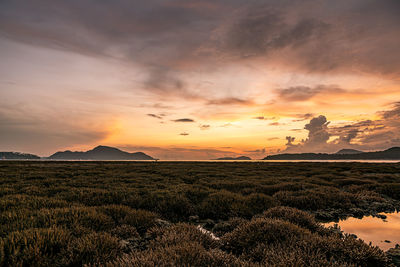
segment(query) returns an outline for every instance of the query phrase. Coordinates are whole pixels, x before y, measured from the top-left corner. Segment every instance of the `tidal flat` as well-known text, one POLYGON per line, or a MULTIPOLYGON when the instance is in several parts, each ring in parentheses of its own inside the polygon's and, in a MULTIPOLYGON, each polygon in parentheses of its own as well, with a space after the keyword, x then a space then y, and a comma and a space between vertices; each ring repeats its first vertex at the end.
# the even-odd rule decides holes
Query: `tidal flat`
POLYGON ((400 164, 343 162, 338 163, 300 162, 98 162, 26 161, 0 161, 0 266, 250 266, 394 266, 398 265, 399 250, 384 251, 379 247, 368 244, 353 235, 342 232, 333 227, 325 227, 323 223, 394 212, 400 209, 400 164))

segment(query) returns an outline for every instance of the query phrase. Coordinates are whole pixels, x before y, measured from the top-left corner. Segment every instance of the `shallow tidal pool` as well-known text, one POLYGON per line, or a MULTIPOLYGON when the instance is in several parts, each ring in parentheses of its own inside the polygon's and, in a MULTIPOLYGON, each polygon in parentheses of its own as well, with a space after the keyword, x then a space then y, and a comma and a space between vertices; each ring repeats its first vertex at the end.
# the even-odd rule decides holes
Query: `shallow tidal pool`
POLYGON ((385 219, 369 216, 364 217, 361 219, 351 217, 344 220, 339 221, 338 223, 332 222, 324 224, 326 226, 334 226, 336 223, 340 228, 340 229, 346 233, 351 234, 355 234, 359 238, 363 240, 367 243, 371 242, 373 246, 378 246, 385 251, 393 247, 397 244, 400 244, 400 213, 399 212, 395 213, 379 213, 388 217, 385 219))

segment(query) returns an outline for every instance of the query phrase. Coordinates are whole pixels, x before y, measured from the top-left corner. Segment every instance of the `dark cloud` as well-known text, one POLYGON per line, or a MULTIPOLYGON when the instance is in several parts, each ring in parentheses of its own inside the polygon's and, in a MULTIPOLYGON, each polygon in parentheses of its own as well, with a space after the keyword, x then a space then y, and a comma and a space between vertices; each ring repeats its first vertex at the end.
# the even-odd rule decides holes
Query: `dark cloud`
POLYGON ((178 97, 191 100, 199 100, 204 99, 197 94, 192 92, 188 89, 188 85, 173 72, 165 67, 155 67, 151 66, 153 67, 148 67, 148 76, 144 83, 144 88, 149 91, 156 93, 165 97, 178 97))
POLYGON ((196 122, 192 119, 188 118, 184 118, 180 119, 172 120, 174 122, 196 122))
POLYGON ((188 136, 189 134, 190 133, 182 132, 184 133, 180 133, 179 135, 184 136, 188 136))
POLYGON ((397 103, 393 103, 393 109, 391 110, 382 112, 382 115, 384 119, 400 119, 400 102, 395 102, 397 103))
POLYGON ((200 61, 204 56, 195 52, 209 39, 210 33, 214 28, 219 17, 217 11, 220 5, 207 1, 191 1, 193 4, 157 0, 149 2, 139 1, 118 0, 110 2, 91 0, 84 1, 74 0, 64 2, 44 0, 39 3, 27 2, 18 0, 12 1, 5 0, 0 2, 0 36, 31 45, 69 51, 90 56, 112 58, 140 65, 147 73, 148 78, 144 81, 143 88, 159 94, 175 94, 183 97, 192 96, 187 87, 185 82, 180 79, 178 73, 188 69, 186 62, 200 61))
POLYGON ((312 18, 305 18, 290 24, 285 19, 285 10, 274 8, 269 3, 263 6, 251 7, 235 22, 229 28, 226 34, 226 38, 225 42, 228 49, 238 53, 241 57, 264 55, 274 50, 292 46, 295 47, 305 43, 310 39, 318 37, 326 32, 328 25, 320 20, 312 18))
POLYGON ((291 120, 294 122, 302 121, 307 120, 313 117, 315 115, 311 113, 306 113, 304 114, 297 114, 294 116, 299 118, 300 119, 291 120))
POLYGON ((256 57, 265 58, 272 65, 312 72, 322 73, 327 72, 372 72, 379 75, 386 75, 396 78, 399 73, 400 65, 399 61, 400 55, 396 52, 400 38, 397 33, 399 29, 399 16, 394 15, 393 8, 398 8, 399 4, 392 0, 373 0, 369 1, 355 0, 346 1, 342 0, 333 2, 309 1, 265 1, 254 6, 249 4, 242 12, 235 14, 237 18, 226 29, 221 49, 232 56, 241 58, 256 57))
MULTIPOLYGON (((334 85, 329 86, 325 85, 318 85, 320 86, 313 87, 301 86, 291 87, 284 89, 277 90, 278 96, 282 99, 288 101, 303 101, 308 100, 315 96, 315 95, 322 94, 335 94, 347 92, 345 90, 341 88, 334 85)), ((307 118, 304 116, 305 119, 309 118, 312 114, 304 114, 308 116, 307 117, 307 118)))
POLYGON ((329 130, 331 134, 331 135, 336 136, 342 136, 342 137, 347 135, 352 136, 355 132, 374 131, 378 125, 379 124, 378 122, 380 121, 365 120, 363 121, 355 122, 351 124, 347 124, 342 126, 330 127, 329 130))
MULTIPOLYGON (((90 56, 109 57, 139 64, 149 75, 142 87, 155 93, 180 95, 184 97, 196 97, 191 86, 181 79, 181 73, 210 70, 214 67, 232 63, 237 58, 266 58, 265 62, 274 66, 300 69, 306 72, 323 72, 332 71, 346 73, 370 72, 397 77, 400 69, 400 55, 398 45, 400 41, 399 28, 400 20, 398 15, 399 5, 397 0, 342 0, 326 2, 314 0, 298 1, 253 1, 223 0, 218 2, 205 0, 179 1, 139 1, 117 0, 112 2, 91 0, 83 1, 76 0, 60 1, 42 0, 39 4, 33 1, 11 0, 3 0, 0 4, 0 37, 37 46, 70 51, 90 56)), ((315 87, 300 95, 305 99, 315 94, 315 87)), ((233 101, 231 103, 239 104, 247 102, 233 101)))
POLYGON ((352 140, 356 138, 359 132, 359 130, 358 129, 354 129, 349 131, 345 134, 341 136, 340 137, 340 142, 343 142, 349 144, 352 140))
POLYGON ((305 119, 309 119, 314 116, 312 113, 307 113, 300 116, 305 119))
POLYGON ((268 124, 271 126, 277 126, 282 125, 278 122, 272 122, 268 124))
POLYGON ((199 126, 201 130, 206 130, 210 129, 211 126, 210 125, 206 125, 204 124, 199 126))
POLYGON ((148 116, 159 119, 162 119, 162 116, 154 114, 145 114, 148 116))
POLYGON ((263 120, 266 118, 263 116, 257 116, 259 117, 255 117, 252 119, 263 120))

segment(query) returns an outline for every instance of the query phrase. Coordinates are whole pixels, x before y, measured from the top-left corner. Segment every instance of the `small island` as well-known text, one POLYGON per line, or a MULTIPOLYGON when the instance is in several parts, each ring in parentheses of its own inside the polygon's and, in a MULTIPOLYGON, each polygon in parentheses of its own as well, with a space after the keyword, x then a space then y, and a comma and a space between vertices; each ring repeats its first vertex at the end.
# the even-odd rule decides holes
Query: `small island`
POLYGON ((251 158, 246 156, 240 156, 238 157, 226 157, 218 158, 215 160, 251 160, 251 158))

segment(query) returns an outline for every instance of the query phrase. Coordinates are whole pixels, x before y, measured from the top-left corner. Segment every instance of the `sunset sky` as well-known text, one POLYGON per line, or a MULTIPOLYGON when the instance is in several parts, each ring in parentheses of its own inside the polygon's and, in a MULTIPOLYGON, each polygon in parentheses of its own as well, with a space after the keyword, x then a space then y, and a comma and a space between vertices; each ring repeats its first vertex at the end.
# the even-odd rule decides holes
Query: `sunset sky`
POLYGON ((335 152, 345 147, 368 151, 386 149, 400 144, 400 0, 246 0, 182 0, 178 1, 158 0, 147 1, 131 0, 100 1, 96 0, 39 0, 35 1, 1 0, 0 5, 0 151, 21 151, 46 156, 60 150, 86 150, 98 145, 108 145, 132 152, 140 151, 161 159, 211 159, 216 157, 246 155, 256 159, 271 154, 286 152, 335 152))

